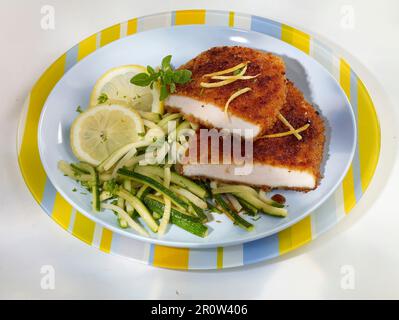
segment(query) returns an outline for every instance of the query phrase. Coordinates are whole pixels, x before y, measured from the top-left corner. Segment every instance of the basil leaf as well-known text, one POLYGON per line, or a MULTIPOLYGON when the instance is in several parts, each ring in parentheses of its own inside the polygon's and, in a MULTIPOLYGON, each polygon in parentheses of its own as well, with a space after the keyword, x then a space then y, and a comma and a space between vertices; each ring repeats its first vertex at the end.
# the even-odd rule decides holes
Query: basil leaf
POLYGON ((188 70, 178 70, 174 71, 171 65, 172 56, 168 55, 162 59, 161 67, 157 72, 152 66, 147 66, 146 73, 140 73, 134 76, 130 81, 134 85, 145 87, 149 85, 152 90, 154 88, 154 84, 160 84, 160 101, 164 100, 168 97, 170 93, 176 92, 176 84, 184 84, 191 81, 192 73, 188 70))
POLYGON ((167 55, 169 56, 164 57, 161 63, 161 65, 162 69, 166 71, 167 70, 171 68, 170 64, 172 57, 172 55, 167 55))
POLYGON ((151 81, 152 81, 150 76, 146 73, 140 73, 131 78, 130 82, 135 85, 144 87, 150 85, 151 81))
POLYGON ((184 84, 190 81, 191 80, 192 72, 189 70, 188 70, 182 69, 184 70, 179 70, 175 71, 173 78, 174 82, 178 84, 184 84))
POLYGON ((173 82, 173 78, 174 74, 172 70, 167 70, 169 71, 164 72, 163 78, 162 79, 164 84, 171 84, 173 82))
POLYGON ((160 92, 160 101, 162 101, 166 99, 169 95, 169 91, 168 91, 166 83, 165 85, 164 83, 161 87, 160 92))

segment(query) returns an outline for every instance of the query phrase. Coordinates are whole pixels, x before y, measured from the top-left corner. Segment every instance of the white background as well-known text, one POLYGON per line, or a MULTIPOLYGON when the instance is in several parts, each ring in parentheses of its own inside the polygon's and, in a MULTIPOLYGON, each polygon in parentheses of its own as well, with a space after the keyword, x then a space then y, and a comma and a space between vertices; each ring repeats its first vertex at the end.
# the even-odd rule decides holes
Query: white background
POLYGON ((252 299, 299 298, 333 299, 340 298, 399 298, 399 211, 397 201, 399 193, 399 175, 396 165, 397 115, 395 109, 399 96, 398 80, 399 20, 399 2, 394 0, 364 1, 356 0, 336 1, 260 1, 202 1, 68 0, 24 0, 0 0, 0 175, 0 298, 58 298, 181 299, 221 299, 248 298, 252 299), (104 28, 134 17, 165 11, 189 8, 201 8, 227 10, 259 15, 287 23, 319 36, 327 42, 339 45, 338 50, 343 51, 368 87, 377 106, 382 128, 382 150, 377 174, 365 196, 350 216, 333 229, 309 245, 277 259, 247 267, 221 271, 189 272, 162 270, 103 253, 81 242, 64 231, 43 212, 28 191, 19 172, 15 141, 17 125, 23 102, 31 87, 49 64, 82 39, 104 28), (46 31, 41 29, 41 7, 46 4, 55 6, 55 30, 46 31), (40 286, 42 265, 52 265, 55 269, 55 290, 43 290, 40 286), (344 288, 346 265, 354 270, 354 289, 344 288), (353 9, 355 23, 348 29, 345 13, 353 9))

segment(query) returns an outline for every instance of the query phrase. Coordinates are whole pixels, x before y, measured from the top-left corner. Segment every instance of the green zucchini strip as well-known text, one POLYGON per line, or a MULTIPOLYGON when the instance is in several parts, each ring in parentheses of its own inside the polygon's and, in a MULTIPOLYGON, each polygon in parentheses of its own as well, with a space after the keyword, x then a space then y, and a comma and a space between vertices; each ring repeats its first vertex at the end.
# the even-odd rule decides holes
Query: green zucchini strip
POLYGON ((232 193, 236 196, 246 201, 250 204, 255 207, 262 212, 266 214, 267 214, 280 217, 286 217, 287 215, 287 210, 283 208, 274 207, 265 203, 257 197, 253 196, 252 194, 242 193, 232 193))
POLYGON ((136 172, 131 171, 124 168, 118 169, 118 174, 124 178, 129 179, 146 184, 155 190, 167 197, 176 205, 184 210, 188 210, 188 204, 181 199, 173 192, 167 188, 165 188, 162 184, 148 176, 143 175, 136 172))
POLYGON ((158 225, 148 210, 142 202, 138 198, 134 196, 124 189, 120 188, 116 193, 116 195, 128 202, 139 214, 143 219, 144 221, 153 232, 157 232, 158 228, 158 225))
POLYGON ((128 225, 130 227, 137 232, 142 235, 147 236, 149 235, 147 231, 139 224, 130 217, 128 213, 118 206, 110 204, 104 203, 100 206, 105 209, 109 209, 115 211, 128 225))
MULTIPOLYGON (((165 205, 163 214, 161 222, 158 231, 159 234, 162 235, 165 233, 167 225, 168 225, 170 219, 171 211, 171 201, 168 197, 164 195, 164 199, 165 205)), ((164 180, 163 185, 165 188, 169 188, 170 184, 171 176, 170 171, 170 167, 165 167, 164 170, 164 180)))
MULTIPOLYGON (((183 188, 185 188, 196 195, 200 198, 205 198, 208 194, 207 190, 201 186, 189 179, 180 175, 175 172, 171 172, 171 182, 183 188)), ((163 177, 163 169, 159 167, 155 166, 137 166, 134 171, 141 174, 146 175, 150 174, 160 176, 158 177, 163 177)))
POLYGON ((247 231, 252 231, 254 227, 251 223, 242 218, 242 217, 232 210, 231 210, 229 206, 224 199, 222 195, 216 193, 215 198, 216 202, 219 204, 222 209, 222 211, 226 214, 229 219, 233 221, 233 223, 237 225, 247 231))
MULTIPOLYGON (((208 227, 199 222, 198 218, 186 215, 176 208, 171 208, 171 223, 191 233, 200 237, 206 237, 208 233, 208 227)), ((157 213, 161 215, 163 214, 165 205, 162 200, 155 197, 151 195, 147 195, 144 199, 144 202, 148 208, 152 211, 157 213)))

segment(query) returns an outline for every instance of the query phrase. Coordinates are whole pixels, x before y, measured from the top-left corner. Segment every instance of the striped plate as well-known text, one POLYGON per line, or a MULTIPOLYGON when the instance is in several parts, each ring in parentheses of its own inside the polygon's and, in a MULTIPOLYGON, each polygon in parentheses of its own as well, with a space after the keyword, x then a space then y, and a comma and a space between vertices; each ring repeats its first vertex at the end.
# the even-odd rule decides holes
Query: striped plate
POLYGON ((372 178, 378 161, 380 146, 380 132, 378 120, 372 101, 365 87, 346 61, 320 42, 309 35, 290 26, 259 17, 229 12, 191 10, 165 13, 133 19, 113 26, 91 36, 72 48, 51 65, 34 86, 26 102, 18 133, 18 142, 19 162, 23 176, 30 190, 47 214, 53 218, 58 224, 83 241, 105 252, 119 254, 138 261, 161 267, 179 269, 209 269, 235 267, 266 260, 288 252, 307 243, 334 225, 353 209, 366 190, 372 178), (227 26, 264 33, 284 41, 310 55, 325 67, 338 81, 348 97, 354 110, 357 122, 358 138, 354 160, 347 174, 339 188, 321 207, 298 223, 272 236, 240 245, 208 249, 193 249, 165 247, 146 243, 115 234, 78 212, 56 192, 46 175, 40 160, 38 149, 37 133, 40 114, 45 101, 52 89, 66 71, 79 61, 99 48, 123 37, 147 30, 175 25, 189 25, 192 24, 204 24, 216 26, 227 26))

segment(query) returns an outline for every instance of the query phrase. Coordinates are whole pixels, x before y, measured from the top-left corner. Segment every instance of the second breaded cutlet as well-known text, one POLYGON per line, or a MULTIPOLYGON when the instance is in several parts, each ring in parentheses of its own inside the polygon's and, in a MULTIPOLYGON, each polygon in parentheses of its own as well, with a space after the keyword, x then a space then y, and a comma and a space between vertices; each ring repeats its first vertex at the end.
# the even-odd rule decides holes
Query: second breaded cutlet
MULTIPOLYGON (((301 132, 302 140, 298 140, 294 135, 276 138, 260 138, 253 143, 253 155, 251 159, 253 163, 252 171, 247 175, 236 175, 236 169, 243 165, 234 163, 228 164, 222 160, 223 148, 219 147, 219 163, 209 163, 212 150, 209 143, 204 146, 209 148, 208 153, 201 150, 198 133, 196 144, 198 157, 189 157, 188 163, 180 165, 181 174, 191 177, 209 178, 227 182, 240 183, 270 189, 291 189, 301 191, 309 191, 317 187, 321 177, 320 168, 323 156, 325 140, 325 128, 324 123, 318 112, 304 99, 303 95, 291 82, 287 82, 287 99, 281 112, 294 128, 299 128, 305 125, 310 124, 307 130, 301 132), (208 159, 202 157, 207 153, 208 159)), ((287 127, 279 120, 265 133, 269 135, 288 131, 287 127)))
POLYGON ((192 81, 183 85, 177 85, 176 92, 169 97, 165 103, 166 107, 173 111, 180 111, 187 118, 208 128, 231 129, 250 129, 247 138, 254 138, 260 136, 273 126, 276 121, 278 113, 286 100, 285 65, 282 59, 272 54, 249 48, 237 46, 212 47, 185 64, 178 69, 189 69, 192 73, 192 81), (256 78, 247 80, 239 80, 221 87, 211 88, 201 88, 201 82, 217 82, 204 75, 227 69, 249 61, 245 76, 257 76, 256 78), (243 88, 250 88, 251 90, 233 100, 230 104, 228 110, 228 118, 224 112, 225 104, 233 94, 243 88))

